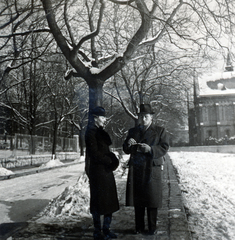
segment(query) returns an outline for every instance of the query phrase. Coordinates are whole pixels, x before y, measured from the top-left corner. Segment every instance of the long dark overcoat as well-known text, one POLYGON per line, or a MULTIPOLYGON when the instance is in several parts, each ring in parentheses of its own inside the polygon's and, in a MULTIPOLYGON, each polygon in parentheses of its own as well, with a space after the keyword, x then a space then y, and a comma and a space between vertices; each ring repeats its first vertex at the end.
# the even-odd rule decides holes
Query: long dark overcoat
POLYGON ((113 213, 119 209, 119 203, 118 201, 116 185, 113 173, 109 168, 111 162, 111 158, 109 157, 110 151, 109 147, 112 143, 110 138, 107 132, 103 130, 103 128, 99 128, 94 125, 91 125, 87 128, 85 136, 86 148, 86 171, 89 177, 90 189, 90 213, 98 213, 102 215, 113 213))
POLYGON ((161 127, 152 125, 145 131, 143 130, 143 126, 138 126, 129 130, 128 135, 123 145, 123 149, 126 154, 131 154, 129 162, 129 169, 127 182, 126 199, 126 206, 138 206, 156 208, 160 208, 162 205, 162 173, 161 166, 163 165, 164 161, 163 157, 169 149, 169 145, 167 135, 165 129, 161 127), (151 153, 147 153, 139 152, 137 146, 128 147, 128 140, 131 138, 135 139, 137 143, 144 143, 148 144, 151 148, 151 153))

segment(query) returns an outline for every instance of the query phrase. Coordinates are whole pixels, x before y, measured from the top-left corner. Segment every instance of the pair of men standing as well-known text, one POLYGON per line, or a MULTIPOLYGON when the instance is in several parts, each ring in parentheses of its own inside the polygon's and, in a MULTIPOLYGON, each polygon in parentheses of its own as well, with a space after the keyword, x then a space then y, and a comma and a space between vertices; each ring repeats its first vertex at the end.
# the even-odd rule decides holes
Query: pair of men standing
MULTIPOLYGON (((123 145, 123 149, 125 153, 130 154, 128 178, 127 180, 126 201, 126 206, 134 206, 135 212, 135 229, 137 234, 145 232, 145 224, 144 222, 145 210, 147 207, 148 229, 148 233, 152 235, 156 233, 157 209, 161 207, 162 201, 162 173, 163 157, 168 150, 169 145, 165 129, 153 124, 153 113, 149 104, 141 104, 139 116, 140 124, 129 130, 127 137, 123 145)), ((115 181, 113 171, 118 167, 118 161, 113 153, 110 152, 109 147, 112 143, 108 133, 103 130, 105 119, 105 109, 101 107, 97 107, 91 112, 94 117, 94 122, 87 129, 85 137, 86 145, 86 172, 90 181, 90 191, 91 195, 90 204, 90 210, 93 217, 94 229, 94 239, 106 239, 117 238, 116 234, 110 231, 110 226, 112 218, 112 213, 119 210, 119 206, 115 181), (103 227, 101 229, 101 215, 104 215, 103 227), (101 232, 103 228, 104 238, 101 232)))

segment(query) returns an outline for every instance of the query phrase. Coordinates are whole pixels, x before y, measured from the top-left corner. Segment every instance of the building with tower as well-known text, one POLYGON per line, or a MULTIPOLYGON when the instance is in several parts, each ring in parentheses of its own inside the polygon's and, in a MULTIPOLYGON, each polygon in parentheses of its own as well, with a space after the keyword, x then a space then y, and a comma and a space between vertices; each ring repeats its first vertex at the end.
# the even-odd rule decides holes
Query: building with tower
POLYGON ((217 72, 197 79, 194 83, 194 107, 189 110, 189 141, 190 145, 206 145, 209 138, 219 139, 223 138, 225 140, 235 135, 235 72, 232 64, 228 53, 226 68, 223 72, 217 72))

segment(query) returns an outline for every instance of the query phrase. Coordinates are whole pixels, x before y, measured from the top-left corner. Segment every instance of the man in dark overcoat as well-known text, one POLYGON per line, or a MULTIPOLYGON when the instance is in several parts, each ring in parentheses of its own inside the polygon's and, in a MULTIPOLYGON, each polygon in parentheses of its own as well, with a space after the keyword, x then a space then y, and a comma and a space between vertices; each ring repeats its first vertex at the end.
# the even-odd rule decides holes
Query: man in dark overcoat
POLYGON ((142 233, 145 229, 144 217, 146 207, 147 209, 148 226, 149 234, 154 235, 156 232, 157 211, 162 205, 162 172, 164 160, 163 156, 167 153, 169 146, 167 135, 164 128, 157 126, 152 123, 154 111, 153 113, 149 104, 141 104, 140 107, 139 119, 140 123, 139 125, 129 130, 128 135, 123 145, 123 149, 125 153, 130 154, 128 178, 127 180, 126 199, 126 206, 134 206, 135 212, 135 223, 136 233, 142 233))
POLYGON ((88 125, 85 135, 86 149, 86 157, 85 170, 89 178, 90 188, 90 211, 93 217, 94 229, 94 239, 104 239, 117 238, 116 234, 110 231, 110 226, 112 218, 112 213, 119 210, 119 203, 118 201, 116 185, 113 172, 118 166, 119 162, 114 153, 110 151, 109 147, 112 143, 109 135, 103 128, 106 120, 105 113, 105 109, 101 107, 97 107, 91 111, 94 118, 93 123, 88 125), (104 215, 104 219, 102 229, 101 228, 101 215, 104 215), (103 230, 103 237, 101 230, 103 230))

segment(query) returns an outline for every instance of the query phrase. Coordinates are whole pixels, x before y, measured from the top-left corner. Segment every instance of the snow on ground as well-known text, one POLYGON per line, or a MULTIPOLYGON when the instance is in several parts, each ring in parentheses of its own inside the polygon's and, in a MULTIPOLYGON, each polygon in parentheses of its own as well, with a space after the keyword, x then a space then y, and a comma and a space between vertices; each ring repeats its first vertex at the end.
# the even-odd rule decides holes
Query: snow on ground
MULTIPOLYGON (((188 215, 189 226, 192 233, 193 240, 231 240, 235 239, 235 176, 235 154, 229 154, 202 152, 169 152, 172 161, 178 172, 180 184, 184 199, 184 203, 187 209, 188 215)), ((89 216, 89 190, 88 179, 84 173, 74 186, 69 186, 57 197, 53 199, 41 214, 41 219, 47 220, 51 222, 56 219, 62 221, 68 218, 74 217, 78 220, 78 216, 83 217, 89 216)), ((125 155, 120 158, 120 165, 114 173, 116 175, 126 175, 125 168, 125 163, 130 157, 125 155)))
POLYGON ((192 232, 193 239, 204 240, 231 240, 235 239, 235 173, 235 154, 210 153, 208 152, 168 152, 171 158, 174 166, 175 166, 179 175, 180 186, 183 193, 185 204, 189 212, 189 225, 192 232))
POLYGON ((59 166, 64 165, 64 163, 63 163, 58 159, 52 159, 46 163, 42 164, 39 168, 47 168, 59 166))
POLYGON ((80 158, 74 160, 74 162, 81 162, 85 161, 85 156, 80 156, 80 158))
POLYGON ((8 170, 7 169, 0 166, 0 176, 5 176, 14 174, 12 171, 8 170))
MULTIPOLYGON (((90 194, 89 181, 87 176, 84 172, 74 186, 70 186, 66 187, 64 191, 57 197, 51 200, 48 205, 40 215, 40 221, 45 221, 49 222, 58 220, 59 221, 64 221, 72 217, 79 218, 90 216, 90 209, 89 211, 90 203, 90 194)), ((126 159, 119 155, 118 152, 115 152, 120 161, 119 167, 115 170, 114 175, 123 175, 125 172, 125 163, 126 159)))
POLYGON ((74 186, 70 186, 66 187, 64 191, 57 197, 51 200, 49 204, 40 215, 45 217, 46 218, 56 218, 60 219, 60 221, 70 217, 73 215, 84 217, 89 216, 90 213, 89 208, 90 195, 89 188, 89 181, 85 173, 79 177, 79 178, 77 182, 74 186))

